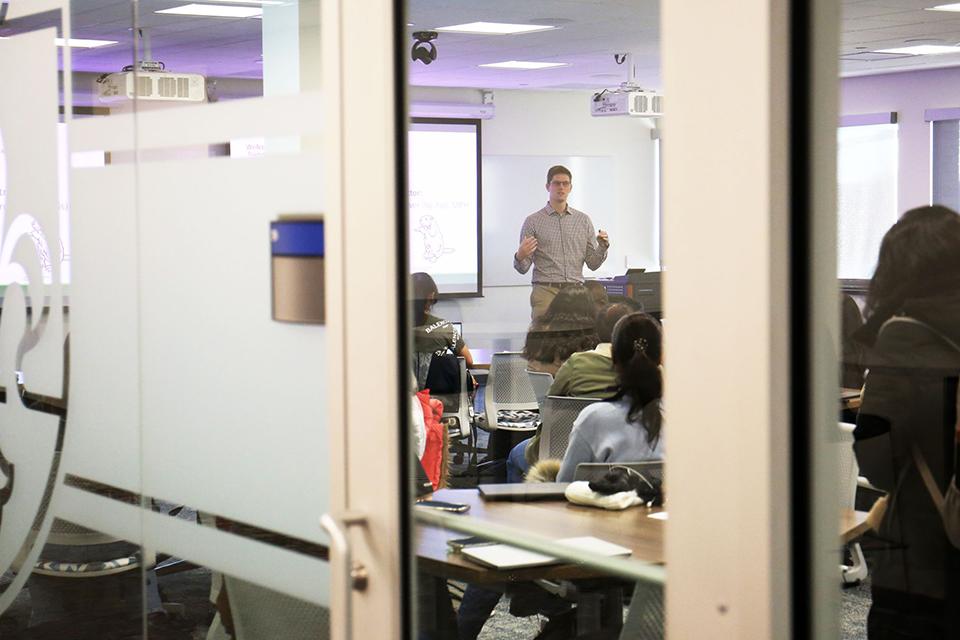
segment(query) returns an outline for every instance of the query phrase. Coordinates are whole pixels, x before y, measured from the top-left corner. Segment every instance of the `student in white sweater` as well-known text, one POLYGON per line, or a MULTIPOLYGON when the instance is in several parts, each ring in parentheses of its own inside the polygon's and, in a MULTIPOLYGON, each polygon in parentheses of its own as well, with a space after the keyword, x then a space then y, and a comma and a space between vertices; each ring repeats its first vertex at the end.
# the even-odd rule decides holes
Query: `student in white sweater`
POLYGON ((557 478, 559 482, 572 481, 578 464, 589 462, 636 462, 650 460, 661 460, 664 456, 662 403, 662 377, 660 368, 662 353, 662 334, 658 321, 644 313, 636 312, 621 318, 613 330, 612 358, 619 384, 618 392, 611 400, 588 405, 576 419, 557 478))

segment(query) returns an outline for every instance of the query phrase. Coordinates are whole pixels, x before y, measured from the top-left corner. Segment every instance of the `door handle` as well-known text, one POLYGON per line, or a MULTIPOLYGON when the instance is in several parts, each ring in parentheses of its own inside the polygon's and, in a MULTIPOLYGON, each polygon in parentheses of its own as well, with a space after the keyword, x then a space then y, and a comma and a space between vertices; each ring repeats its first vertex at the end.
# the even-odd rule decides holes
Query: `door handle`
MULTIPOLYGON (((339 583, 342 590, 343 616, 340 640, 352 640, 352 590, 362 591, 366 589, 368 582, 368 572, 362 564, 353 562, 351 548, 345 529, 353 525, 366 524, 366 515, 354 512, 349 512, 341 518, 342 525, 329 514, 323 514, 320 518, 320 524, 331 540, 332 552, 330 556, 334 587, 339 583)), ((333 633, 332 638, 338 637, 333 633)))

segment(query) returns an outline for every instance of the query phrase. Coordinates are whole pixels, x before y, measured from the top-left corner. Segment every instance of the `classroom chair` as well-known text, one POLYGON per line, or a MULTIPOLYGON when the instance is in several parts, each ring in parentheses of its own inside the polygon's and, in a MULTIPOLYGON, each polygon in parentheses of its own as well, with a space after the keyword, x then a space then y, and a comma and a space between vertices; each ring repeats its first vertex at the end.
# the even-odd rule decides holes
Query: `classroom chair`
POLYGON ((566 451, 573 425, 582 410, 587 406, 602 400, 597 398, 553 396, 546 396, 541 417, 542 427, 540 439, 539 460, 554 459, 562 459, 566 451))
POLYGON ((533 433, 537 425, 536 414, 539 410, 536 394, 526 371, 527 361, 521 352, 499 352, 492 355, 490 371, 485 389, 484 399, 485 405, 483 427, 489 431, 501 430, 533 433))
MULTIPOLYGON (((841 508, 854 508, 858 483, 859 470, 853 447, 855 425, 847 423, 839 422, 839 436, 837 443, 840 474, 839 478, 840 482, 838 496, 841 508)), ((852 565, 840 564, 840 571, 843 584, 856 585, 868 576, 868 568, 859 542, 846 545, 852 559, 852 565)))
POLYGON ((532 385, 541 416, 543 412, 543 403, 548 394, 549 390, 553 383, 554 377, 550 373, 544 372, 539 372, 527 370, 528 376, 532 385))

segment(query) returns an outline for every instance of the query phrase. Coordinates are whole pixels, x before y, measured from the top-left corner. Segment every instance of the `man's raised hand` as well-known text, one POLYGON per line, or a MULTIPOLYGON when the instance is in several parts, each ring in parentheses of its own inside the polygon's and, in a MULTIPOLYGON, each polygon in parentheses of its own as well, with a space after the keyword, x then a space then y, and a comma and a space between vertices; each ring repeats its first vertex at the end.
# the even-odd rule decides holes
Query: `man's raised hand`
POLYGON ((537 249, 537 241, 535 237, 531 236, 527 236, 522 241, 517 252, 517 258, 521 261, 528 259, 537 249))

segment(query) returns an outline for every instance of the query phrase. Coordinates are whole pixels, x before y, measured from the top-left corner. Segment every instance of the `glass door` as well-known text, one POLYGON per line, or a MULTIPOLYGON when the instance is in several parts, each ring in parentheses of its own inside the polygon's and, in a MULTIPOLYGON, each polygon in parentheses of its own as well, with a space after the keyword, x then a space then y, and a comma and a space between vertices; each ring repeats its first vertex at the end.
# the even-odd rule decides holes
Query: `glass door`
MULTIPOLYGON (((0 572, 0 633, 5 637, 337 638, 388 637, 399 629, 396 500, 383 498, 382 485, 363 482, 365 464, 380 455, 396 468, 395 447, 361 454, 368 442, 383 440, 381 410, 396 421, 396 369, 361 377, 348 363, 369 360, 375 332, 350 321, 390 277, 391 251, 364 258, 377 233, 361 235, 365 216, 389 216, 393 206, 394 157, 370 141, 392 139, 392 15, 388 2, 372 21, 349 3, 315 0, 184 3, 156 0, 93 2, 49 1, 0 4, 0 63, 4 79, 31 90, 0 93, 0 280, 4 286, 0 334, 0 572), (368 73, 371 55, 385 71, 365 112, 341 100, 368 73), (380 26, 384 43, 350 59, 342 47, 380 26), (389 614, 351 621, 351 599, 389 614)), ((380 331, 384 341, 395 344, 395 332, 380 331)))

